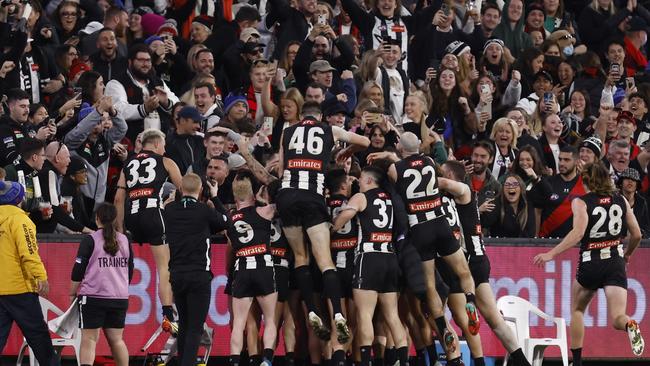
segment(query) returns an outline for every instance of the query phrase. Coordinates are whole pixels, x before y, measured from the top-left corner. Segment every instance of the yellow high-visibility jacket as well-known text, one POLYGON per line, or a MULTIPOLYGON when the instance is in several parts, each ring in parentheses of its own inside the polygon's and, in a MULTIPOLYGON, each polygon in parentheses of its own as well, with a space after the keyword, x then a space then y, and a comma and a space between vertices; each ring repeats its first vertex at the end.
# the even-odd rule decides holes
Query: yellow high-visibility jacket
POLYGON ((46 271, 38 252, 38 248, 35 225, 30 219, 25 211, 13 205, 0 205, 0 295, 13 295, 37 291, 37 280, 47 280, 46 271))

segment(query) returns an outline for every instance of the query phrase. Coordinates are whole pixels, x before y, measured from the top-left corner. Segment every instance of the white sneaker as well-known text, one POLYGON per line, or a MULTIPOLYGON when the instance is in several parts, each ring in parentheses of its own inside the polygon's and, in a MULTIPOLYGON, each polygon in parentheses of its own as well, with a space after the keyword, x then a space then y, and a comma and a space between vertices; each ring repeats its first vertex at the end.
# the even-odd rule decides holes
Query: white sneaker
POLYGON ((626 328, 629 340, 631 345, 632 351, 635 356, 639 356, 643 354, 644 348, 644 340, 642 336, 638 325, 635 320, 630 320, 627 324, 626 328))
POLYGON ((341 313, 337 313, 334 317, 335 324, 337 333, 337 339, 340 344, 345 344, 349 341, 351 336, 350 331, 347 325, 347 321, 341 313))
POLYGON ((309 312, 308 317, 309 323, 315 333, 321 340, 326 341, 330 340, 330 331, 324 326, 322 321, 320 317, 316 313, 312 311, 313 312, 309 312))

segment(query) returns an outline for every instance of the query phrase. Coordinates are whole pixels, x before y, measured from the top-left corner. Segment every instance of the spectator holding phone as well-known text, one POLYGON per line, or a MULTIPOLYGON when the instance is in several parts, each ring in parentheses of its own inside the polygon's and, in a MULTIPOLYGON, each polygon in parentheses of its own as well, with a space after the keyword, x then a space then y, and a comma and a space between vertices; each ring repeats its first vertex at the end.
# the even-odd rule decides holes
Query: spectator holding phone
POLYGON ((65 137, 65 143, 71 151, 71 155, 81 158, 86 165, 88 176, 88 184, 81 186, 81 191, 90 203, 89 207, 96 208, 99 204, 103 203, 105 198, 110 152, 115 144, 122 140, 126 134, 128 128, 125 120, 115 110, 112 97, 102 96, 94 107, 87 106, 79 112, 79 122, 65 137))

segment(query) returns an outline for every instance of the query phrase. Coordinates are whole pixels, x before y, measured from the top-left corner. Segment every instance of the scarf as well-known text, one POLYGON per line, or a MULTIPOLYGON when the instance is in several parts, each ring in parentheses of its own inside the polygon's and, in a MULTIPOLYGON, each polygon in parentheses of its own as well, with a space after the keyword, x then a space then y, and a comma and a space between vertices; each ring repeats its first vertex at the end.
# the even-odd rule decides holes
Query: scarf
POLYGON ((508 171, 509 167, 515 160, 515 154, 514 149, 508 146, 508 152, 506 155, 502 155, 499 148, 495 145, 495 155, 493 163, 491 170, 492 175, 497 179, 503 175, 508 171))

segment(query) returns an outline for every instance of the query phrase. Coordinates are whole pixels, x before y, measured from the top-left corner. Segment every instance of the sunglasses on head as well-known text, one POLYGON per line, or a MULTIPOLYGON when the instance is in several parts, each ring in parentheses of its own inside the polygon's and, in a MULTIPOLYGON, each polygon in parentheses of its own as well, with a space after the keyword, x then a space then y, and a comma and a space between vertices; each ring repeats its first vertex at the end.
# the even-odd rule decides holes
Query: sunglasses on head
POLYGON ((269 61, 265 59, 261 58, 261 59, 254 60, 252 63, 253 66, 257 66, 261 64, 264 65, 268 65, 269 63, 269 61))

